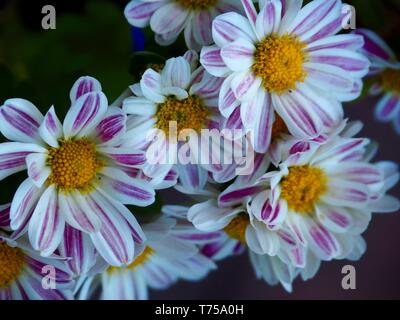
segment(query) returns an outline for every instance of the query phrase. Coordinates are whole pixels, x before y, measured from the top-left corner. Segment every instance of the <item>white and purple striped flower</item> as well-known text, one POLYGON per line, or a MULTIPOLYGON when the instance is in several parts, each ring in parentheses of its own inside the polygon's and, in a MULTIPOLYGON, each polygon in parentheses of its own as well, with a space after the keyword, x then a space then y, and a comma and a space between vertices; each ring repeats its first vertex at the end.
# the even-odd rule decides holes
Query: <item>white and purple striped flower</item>
MULTIPOLYGON (((12 142, 0 143, 0 180, 20 171, 27 170, 28 177, 17 190, 11 204, 10 214, 11 228, 16 231, 15 237, 28 232, 32 246, 44 256, 50 256, 64 240, 65 246, 71 249, 77 244, 67 242, 74 240, 91 242, 103 258, 113 265, 118 266, 131 263, 134 259, 136 246, 144 241, 144 235, 136 219, 124 205, 146 206, 154 202, 155 194, 153 187, 146 181, 130 177, 125 171, 131 168, 139 168, 146 160, 143 152, 119 147, 126 130, 126 116, 120 108, 110 107, 98 81, 89 77, 82 77, 74 85, 70 94, 72 104, 62 125, 53 106, 44 117, 33 104, 23 99, 9 99, 0 108, 0 129, 3 135, 12 142), (70 227, 80 231, 68 237, 70 227)), ((70 254, 76 253, 78 259, 80 252, 72 250, 70 254)))
POLYGON ((144 73, 140 82, 130 87, 135 95, 125 99, 123 103, 123 110, 129 115, 127 132, 122 146, 145 150, 147 162, 143 167, 143 173, 151 179, 162 180, 172 169, 182 177, 194 184, 207 179, 207 171, 218 171, 223 167, 213 159, 219 159, 221 151, 221 146, 213 141, 212 150, 200 147, 209 141, 203 141, 202 129, 220 129, 223 120, 218 111, 218 95, 223 79, 211 76, 202 67, 197 68, 198 60, 195 51, 189 51, 182 57, 168 59, 160 72, 154 70, 150 68, 144 73), (190 159, 189 164, 179 162, 178 150, 185 144, 189 149, 190 159), (200 164, 205 170, 200 170, 197 165, 190 165, 190 163, 200 164), (194 176, 201 175, 194 183, 194 176), (186 136, 185 132, 196 134, 186 136), (181 137, 183 133, 185 137, 184 142, 181 137), (205 159, 204 163, 200 163, 200 159, 205 159))
POLYGON ((363 47, 363 37, 350 34, 336 35, 342 28, 343 22, 349 18, 349 13, 343 13, 343 3, 339 0, 314 0, 302 8, 302 0, 267 0, 260 4, 261 10, 258 14, 251 0, 242 0, 247 17, 233 12, 222 14, 213 20, 213 37, 215 45, 203 48, 201 52, 201 63, 211 75, 225 78, 219 97, 219 108, 223 116, 229 119, 234 115, 240 115, 242 124, 247 129, 253 131, 253 142, 256 152, 267 152, 271 138, 271 130, 277 114, 283 119, 290 133, 295 136, 308 139, 316 138, 326 128, 334 127, 343 118, 342 102, 352 100, 359 96, 362 88, 361 78, 367 74, 369 66, 369 60, 357 51, 363 47))
POLYGON ((392 122, 397 133, 400 134, 400 63, 397 59, 394 53, 386 43, 377 34, 370 30, 364 29, 357 29, 354 33, 363 36, 365 41, 363 52, 371 61, 371 69, 369 74, 370 78, 373 83, 370 89, 370 94, 375 96, 380 95, 382 96, 377 105, 375 111, 375 117, 382 122, 392 122))
POLYGON ((211 26, 213 19, 219 14, 232 11, 241 12, 242 8, 240 4, 240 0, 132 0, 127 6, 125 10, 125 16, 131 25, 142 28, 150 25, 152 31, 156 34, 155 38, 158 43, 166 46, 175 42, 179 35, 184 32, 185 41, 189 49, 200 50, 202 46, 212 44, 211 26))
POLYGON ((87 279, 80 293, 80 298, 85 299, 91 296, 100 285, 101 289, 100 298, 106 300, 148 300, 149 289, 161 290, 166 289, 180 279, 192 281, 197 281, 202 279, 212 270, 216 268, 214 262, 200 253, 198 246, 212 237, 218 237, 218 234, 209 234, 198 231, 184 219, 176 208, 166 208, 163 216, 152 222, 142 226, 148 240, 144 245, 141 253, 137 255, 133 263, 126 267, 111 267, 101 274, 87 279))
MULTIPOLYGON (((283 155, 277 171, 267 172, 253 183, 247 184, 234 184, 219 196, 220 207, 230 207, 243 203, 243 199, 247 199, 250 214, 266 225, 268 229, 277 232, 288 230, 293 237, 294 242, 311 251, 320 260, 342 259, 347 257, 356 245, 360 234, 366 230, 373 212, 393 212, 399 210, 399 200, 385 193, 396 184, 399 178, 397 165, 390 162, 369 163, 372 151, 367 148, 369 141, 365 139, 349 137, 358 130, 358 126, 352 124, 338 135, 329 137, 324 143, 309 143, 307 148, 293 148, 293 144, 286 144, 287 151, 281 150, 283 155)), ((305 256, 295 256, 298 260, 297 267, 305 266, 305 256)))
MULTIPOLYGON (((72 299, 73 282, 64 261, 58 257, 50 257, 46 258, 42 257, 29 246, 29 244, 23 237, 17 242, 9 238, 6 232, 10 231, 9 224, 9 215, 10 205, 0 206, 0 300, 63 300, 72 299), (55 282, 50 289, 43 286, 43 279, 50 271, 53 275, 51 280, 55 282)), ((50 286, 50 283, 45 284, 50 286)))

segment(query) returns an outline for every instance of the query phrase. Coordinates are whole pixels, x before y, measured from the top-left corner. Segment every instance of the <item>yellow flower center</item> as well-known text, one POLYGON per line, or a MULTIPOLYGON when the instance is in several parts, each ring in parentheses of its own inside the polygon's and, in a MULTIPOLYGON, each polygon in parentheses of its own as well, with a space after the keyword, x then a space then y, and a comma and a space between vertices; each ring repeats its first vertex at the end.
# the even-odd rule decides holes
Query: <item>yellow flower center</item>
POLYGON ((188 9, 197 10, 204 10, 214 5, 219 1, 217 0, 176 0, 177 3, 183 7, 188 9))
POLYGON ((327 190, 327 177, 321 169, 315 167, 305 166, 296 166, 290 168, 287 176, 283 178, 280 184, 281 188, 281 197, 286 200, 290 209, 298 213, 305 214, 312 213, 314 209, 314 205, 318 202, 320 198, 327 190))
POLYGON ((131 264, 126 267, 109 267, 107 270, 108 273, 112 273, 116 271, 128 270, 133 270, 147 261, 154 252, 154 250, 150 247, 146 247, 142 253, 142 254, 137 257, 136 258, 131 264))
POLYGON ((18 248, 14 248, 9 246, 6 242, 0 242, 0 289, 8 288, 20 275, 23 269, 25 264, 24 255, 22 251, 18 248))
POLYGON ((277 114, 275 114, 275 120, 273 124, 272 129, 271 137, 272 141, 274 141, 279 138, 282 134, 287 133, 288 133, 288 129, 283 119, 277 114))
POLYGON ((224 229, 227 235, 233 239, 240 241, 242 244, 246 244, 246 240, 245 235, 246 229, 249 224, 249 219, 247 214, 243 213, 241 213, 232 220, 224 229))
POLYGON ((59 148, 50 148, 47 163, 51 168, 51 174, 47 181, 51 184, 55 184, 60 189, 67 191, 75 189, 84 190, 90 187, 97 173, 102 168, 102 162, 98 157, 96 150, 95 144, 85 139, 75 141, 62 141, 59 148))
POLYGON ((385 91, 395 92, 396 93, 400 93, 400 70, 387 69, 382 72, 381 77, 382 87, 383 87, 385 91))
POLYGON ((303 65, 306 60, 307 56, 304 50, 306 45, 299 41, 297 37, 290 35, 286 35, 280 36, 273 34, 257 44, 254 57, 255 61, 252 68, 255 75, 259 77, 263 80, 263 85, 268 92, 281 94, 296 88, 297 82, 302 82, 306 79, 307 74, 303 67, 303 65))
POLYGON ((170 122, 173 121, 177 123, 177 130, 178 134, 181 130, 188 129, 192 129, 198 132, 204 127, 206 119, 210 114, 207 108, 203 104, 202 100, 196 96, 190 96, 183 100, 177 100, 176 98, 170 97, 163 103, 159 105, 158 111, 156 115, 156 121, 157 119, 156 127, 162 130, 168 135, 170 122))

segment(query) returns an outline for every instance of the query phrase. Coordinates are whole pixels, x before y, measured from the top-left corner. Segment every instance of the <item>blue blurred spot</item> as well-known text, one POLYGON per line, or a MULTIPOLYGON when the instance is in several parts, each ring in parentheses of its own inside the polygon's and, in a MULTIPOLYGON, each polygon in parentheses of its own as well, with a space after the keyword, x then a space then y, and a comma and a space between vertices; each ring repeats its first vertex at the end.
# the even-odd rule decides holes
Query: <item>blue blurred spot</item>
POLYGON ((144 33, 141 28, 132 27, 131 30, 132 50, 134 52, 144 51, 145 47, 145 38, 144 33))

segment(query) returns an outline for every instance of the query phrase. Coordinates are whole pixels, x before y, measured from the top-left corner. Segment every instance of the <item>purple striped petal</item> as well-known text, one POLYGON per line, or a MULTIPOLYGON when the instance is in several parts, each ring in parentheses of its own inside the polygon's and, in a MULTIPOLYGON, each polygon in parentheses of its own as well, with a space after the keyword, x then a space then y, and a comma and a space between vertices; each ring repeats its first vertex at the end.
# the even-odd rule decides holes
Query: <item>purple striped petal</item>
POLYGON ((132 150, 131 148, 99 148, 99 151, 114 161, 118 165, 126 167, 139 167, 146 163, 146 156, 145 152, 132 150))
POLYGON ((256 39, 255 34, 251 25, 248 19, 237 13, 233 12, 229 12, 221 15, 214 19, 212 28, 213 38, 216 44, 221 48, 226 45, 238 39, 243 38, 253 43, 256 39))
POLYGON ((59 203, 60 209, 67 223, 74 228, 87 233, 93 233, 99 231, 101 226, 101 222, 95 214, 91 209, 85 199, 85 195, 80 194, 78 191, 74 191, 67 194, 63 193, 58 194, 59 199, 59 203))
POLYGON ((61 242, 65 225, 64 219, 60 213, 58 203, 57 191, 54 186, 50 186, 43 194, 36 206, 29 223, 29 238, 33 248, 36 250, 40 251, 43 256, 50 256, 56 249, 61 242))
POLYGON ((78 79, 74 84, 70 92, 70 97, 72 105, 73 104, 81 97, 88 93, 93 92, 101 92, 102 88, 100 82, 96 79, 92 77, 86 76, 78 79))
POLYGON ((10 99, 5 102, 4 105, 0 107, 0 129, 2 134, 8 139, 12 141, 31 143, 36 143, 40 141, 38 131, 39 127, 43 120, 43 116, 37 108, 29 101, 21 99, 10 99))
POLYGON ((63 127, 66 138, 73 137, 81 137, 90 135, 103 118, 108 106, 108 102, 106 96, 101 92, 91 92, 82 96, 72 105, 65 118, 63 127))
POLYGON ((58 140, 62 137, 63 131, 62 125, 55 112, 54 106, 52 106, 46 115, 39 129, 39 133, 42 139, 50 146, 55 148, 59 147, 58 140))
POLYGON ((10 227, 10 204, 6 204, 8 205, 0 205, 0 228, 7 229, 10 227))
POLYGON ((151 17, 157 9, 164 4, 162 1, 157 1, 145 2, 138 0, 130 1, 126 7, 124 11, 125 16, 129 23, 136 27, 142 28, 148 26, 151 17))
POLYGON ((200 61, 203 67, 211 74, 217 77, 222 77, 227 76, 230 72, 229 68, 226 65, 221 56, 221 49, 216 46, 210 46, 208 47, 203 47, 201 51, 200 61))
POLYGON ((400 109, 400 97, 395 94, 389 93, 388 93, 382 97, 379 101, 376 107, 375 112, 375 117, 380 121, 385 122, 393 120, 399 113, 400 109))
POLYGON ((240 186, 232 185, 229 187, 219 195, 218 200, 219 205, 223 207, 227 207, 242 203, 246 200, 246 198, 255 194, 263 190, 265 188, 261 186, 240 186))
POLYGON ((61 255, 65 257, 71 258, 66 262, 70 270, 77 276, 84 274, 90 271, 96 262, 96 252, 94 247, 88 235, 85 234, 78 230, 71 227, 67 225, 64 232, 64 236, 59 248, 61 255))
POLYGON ((11 142, 9 143, 0 143, 0 181, 7 177, 22 170, 26 169, 26 157, 33 153, 38 153, 45 152, 45 149, 37 145, 32 144, 18 143, 11 142))
POLYGON ((36 207, 37 203, 43 192, 43 188, 38 189, 32 182, 30 178, 28 178, 20 185, 15 194, 12 202, 10 211, 11 227, 14 230, 22 229, 26 226, 32 215, 32 214, 36 207))
POLYGON ((113 197, 119 201, 124 204, 134 205, 143 207, 147 206, 151 204, 155 201, 155 194, 154 190, 148 182, 137 179, 132 178, 122 171, 117 169, 111 168, 105 168, 102 172, 103 177, 102 182, 102 188, 106 191, 113 195, 113 197))
POLYGON ((125 134, 127 116, 120 108, 110 107, 107 111, 106 115, 104 117, 95 129, 97 138, 104 144, 106 143, 109 144, 119 139, 124 132, 125 134))

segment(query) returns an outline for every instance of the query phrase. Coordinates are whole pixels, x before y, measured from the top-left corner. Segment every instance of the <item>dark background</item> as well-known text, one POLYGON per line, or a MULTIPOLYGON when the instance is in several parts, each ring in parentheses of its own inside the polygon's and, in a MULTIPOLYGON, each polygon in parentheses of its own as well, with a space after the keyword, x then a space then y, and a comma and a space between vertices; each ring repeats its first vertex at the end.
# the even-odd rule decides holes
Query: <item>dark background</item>
MULTIPOLYGON (((129 72, 131 63, 136 71, 144 66, 130 58, 132 52, 143 44, 133 41, 133 35, 138 31, 132 31, 123 16, 123 8, 128 1, 82 1, 0 0, 0 105, 8 98, 19 97, 30 99, 44 112, 53 104, 61 118, 69 106, 68 96, 71 85, 80 75, 91 75, 99 78, 111 103, 130 84, 134 83, 136 75, 129 72), (57 29, 46 31, 41 28, 41 8, 48 3, 54 5, 57 11, 57 29)), ((368 250, 362 259, 355 263, 343 261, 323 263, 316 277, 305 283, 301 280, 294 282, 294 293, 288 294, 280 287, 270 287, 262 281, 257 281, 246 254, 220 262, 218 271, 212 272, 204 281, 197 283, 181 282, 166 291, 152 293, 151 297, 158 299, 400 299, 400 217, 397 213, 375 216, 365 236, 368 244, 368 250), (346 291, 341 288, 341 268, 347 264, 353 264, 357 271, 357 289, 346 291)), ((400 30, 400 0, 355 0, 348 2, 357 8, 357 27, 368 27, 378 32, 398 54, 400 45, 398 38, 400 30)), ((373 116, 374 105, 377 100, 369 97, 365 97, 358 102, 344 106, 348 118, 361 120, 366 124, 362 134, 378 142, 380 147, 376 160, 400 161, 399 138, 389 124, 377 123, 373 116)), ((146 30, 146 49, 167 56, 183 54, 182 41, 168 49, 158 47, 153 43, 151 33, 146 30)), ((10 200, 12 195, 23 176, 14 176, 1 184, 0 204, 10 200)), ((395 187, 392 193, 400 197, 399 187, 395 187)), ((163 195, 175 202, 176 197, 171 194, 163 195)))

